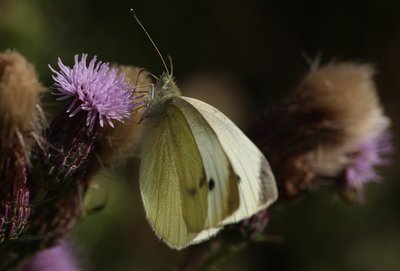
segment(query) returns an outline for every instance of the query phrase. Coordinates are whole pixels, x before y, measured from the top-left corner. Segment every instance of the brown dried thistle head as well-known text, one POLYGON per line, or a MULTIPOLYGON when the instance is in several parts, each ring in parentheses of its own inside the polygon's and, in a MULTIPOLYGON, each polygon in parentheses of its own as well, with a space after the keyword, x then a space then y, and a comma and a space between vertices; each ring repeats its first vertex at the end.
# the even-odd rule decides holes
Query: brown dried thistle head
MULTIPOLYGON (((313 187, 317 180, 325 179, 339 186, 345 183, 346 190, 354 183, 346 172, 353 170, 351 166, 360 161, 360 154, 384 156, 386 152, 376 144, 386 132, 390 122, 384 114, 378 98, 375 84, 373 80, 374 69, 369 65, 350 63, 349 62, 339 63, 332 62, 324 66, 313 69, 304 77, 289 102, 257 122, 250 131, 251 135, 270 161, 278 182, 281 196, 286 197, 296 197, 300 192, 307 191, 313 187), (363 152, 365 143, 372 140, 378 148, 369 148, 369 153, 363 152)), ((357 168, 357 174, 349 174, 359 179, 358 184, 373 179, 371 173, 374 166, 382 164, 382 160, 363 159, 362 166, 357 168)), ((362 189, 361 185, 356 190, 362 189)))
POLYGON ((21 55, 17 51, 8 50, 0 54, 0 135, 2 147, 10 147, 15 139, 16 135, 23 145, 28 148, 33 142, 28 142, 27 138, 38 138, 44 122, 39 102, 39 97, 46 89, 39 81, 34 66, 30 63, 21 55))

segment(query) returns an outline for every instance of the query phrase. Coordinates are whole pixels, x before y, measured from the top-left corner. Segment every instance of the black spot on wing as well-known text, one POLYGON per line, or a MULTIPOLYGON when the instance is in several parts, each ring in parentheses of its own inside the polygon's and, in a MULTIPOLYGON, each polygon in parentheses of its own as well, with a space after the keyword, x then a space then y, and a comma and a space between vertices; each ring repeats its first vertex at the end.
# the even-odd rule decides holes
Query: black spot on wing
POLYGON ((198 191, 198 189, 199 188, 202 189, 207 182, 205 176, 203 176, 200 181, 199 183, 199 187, 198 188, 197 187, 190 187, 187 191, 190 196, 194 197, 198 191))
POLYGON ((214 189, 215 185, 215 181, 211 178, 208 183, 208 187, 209 191, 212 191, 214 189))

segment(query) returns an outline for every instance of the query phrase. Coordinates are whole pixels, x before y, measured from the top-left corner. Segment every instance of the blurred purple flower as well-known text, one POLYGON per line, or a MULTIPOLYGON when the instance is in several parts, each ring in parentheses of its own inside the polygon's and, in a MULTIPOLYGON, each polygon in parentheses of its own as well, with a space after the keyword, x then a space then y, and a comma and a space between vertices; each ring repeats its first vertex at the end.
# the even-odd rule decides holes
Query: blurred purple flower
POLYGON ((21 271, 79 271, 78 265, 76 261, 72 255, 71 248, 66 241, 62 241, 58 246, 42 251, 37 254, 30 260, 27 263, 22 269, 21 271))
POLYGON ((269 222, 269 216, 268 211, 269 210, 265 209, 257 213, 248 219, 244 220, 243 221, 239 223, 240 230, 244 238, 251 238, 255 239, 262 235, 264 232, 269 222))
POLYGON ((368 139, 361 143, 357 151, 353 155, 352 162, 348 165, 345 171, 346 183, 347 187, 356 191, 358 200, 363 201, 363 187, 366 182, 377 182, 381 180, 381 176, 376 171, 375 166, 381 166, 388 165, 390 162, 387 156, 393 152, 394 147, 393 147, 390 134, 386 131, 368 139))
POLYGON ((97 60, 96 56, 92 59, 87 68, 87 54, 82 54, 80 61, 79 56, 75 54, 75 63, 73 68, 64 65, 59 57, 58 61, 58 65, 61 70, 60 73, 48 65, 55 75, 52 76, 55 81, 55 90, 59 92, 53 93, 58 96, 57 100, 65 100, 71 98, 73 99, 67 110, 70 117, 75 115, 82 110, 88 111, 86 123, 91 131, 95 124, 97 118, 102 128, 105 120, 113 128, 113 119, 121 122, 130 115, 131 109, 139 103, 134 103, 133 93, 134 95, 134 90, 126 79, 124 73, 118 73, 118 69, 109 67, 109 63, 105 63, 97 60))

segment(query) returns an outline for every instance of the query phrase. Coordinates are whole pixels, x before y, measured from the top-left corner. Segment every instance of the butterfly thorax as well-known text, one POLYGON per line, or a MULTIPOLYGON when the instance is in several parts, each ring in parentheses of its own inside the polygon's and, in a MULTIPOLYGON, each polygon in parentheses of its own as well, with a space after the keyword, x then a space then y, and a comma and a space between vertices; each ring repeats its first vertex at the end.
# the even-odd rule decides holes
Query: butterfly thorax
POLYGON ((150 116, 158 114, 163 111, 163 108, 172 97, 180 96, 181 94, 179 89, 172 75, 165 72, 158 81, 154 88, 150 94, 149 99, 147 103, 145 115, 150 116))

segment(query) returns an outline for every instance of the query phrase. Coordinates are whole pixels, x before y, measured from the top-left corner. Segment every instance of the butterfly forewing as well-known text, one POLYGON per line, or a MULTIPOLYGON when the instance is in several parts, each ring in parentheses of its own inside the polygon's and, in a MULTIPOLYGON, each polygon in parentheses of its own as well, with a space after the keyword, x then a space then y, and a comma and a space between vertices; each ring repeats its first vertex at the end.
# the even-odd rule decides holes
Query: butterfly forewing
POLYGON ((236 212, 231 216, 223 221, 222 224, 229 224, 249 217, 258 211, 266 207, 276 200, 278 195, 275 180, 266 158, 259 150, 244 134, 235 124, 219 111, 213 107, 205 103, 195 99, 186 97, 180 97, 195 107, 215 132, 236 174, 239 176, 240 206, 236 212))
POLYGON ((204 228, 208 214, 208 189, 206 181, 206 176, 201 156, 192 132, 185 118, 177 107, 166 104, 162 114, 149 117, 147 132, 144 138, 140 175, 141 191, 145 209, 150 223, 158 236, 173 248, 182 248, 191 242, 204 228))

